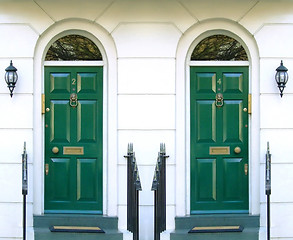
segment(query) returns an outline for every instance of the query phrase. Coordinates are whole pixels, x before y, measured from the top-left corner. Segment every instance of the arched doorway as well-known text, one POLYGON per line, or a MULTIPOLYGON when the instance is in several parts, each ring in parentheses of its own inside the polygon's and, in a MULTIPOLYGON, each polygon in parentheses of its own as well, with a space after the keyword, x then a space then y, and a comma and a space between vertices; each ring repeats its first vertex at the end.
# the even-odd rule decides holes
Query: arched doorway
POLYGON ((44 76, 45 108, 45 120, 44 124, 45 140, 45 172, 44 209, 45 213, 103 213, 103 65, 97 66, 89 66, 88 61, 98 61, 102 62, 102 56, 97 46, 89 39, 80 35, 67 35, 55 41, 50 47, 44 59, 49 62, 45 66, 44 76))
POLYGON ((249 141, 248 134, 249 123, 248 119, 249 107, 248 102, 249 80, 248 57, 242 45, 236 40, 228 36, 217 34, 208 37, 202 40, 195 48, 191 56, 190 77, 190 213, 247 213, 249 209, 248 155, 249 157, 248 146, 249 141))

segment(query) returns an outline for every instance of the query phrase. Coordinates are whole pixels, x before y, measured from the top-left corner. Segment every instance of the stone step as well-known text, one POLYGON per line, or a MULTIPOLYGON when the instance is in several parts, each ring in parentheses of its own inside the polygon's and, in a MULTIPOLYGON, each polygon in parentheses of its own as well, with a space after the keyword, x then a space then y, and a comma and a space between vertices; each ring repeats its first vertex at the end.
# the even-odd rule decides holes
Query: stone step
POLYGON ((221 240, 258 240, 258 228, 245 228, 244 227, 243 232, 237 232, 217 233, 189 233, 187 232, 191 229, 185 229, 177 230, 174 232, 170 234, 170 240, 221 240))
POLYGON ((108 217, 100 215, 88 215, 68 214, 44 214, 46 215, 34 216, 34 228, 49 227, 54 225, 67 226, 97 226, 103 229, 118 229, 118 218, 116 217, 108 217))
POLYGON ((118 217, 110 217, 99 215, 90 215, 68 214, 46 214, 39 216, 34 216, 34 228, 35 240, 52 240, 50 239, 59 240, 116 240, 123 240, 123 234, 118 231, 118 217), (94 227, 98 227, 102 229, 105 233, 85 233, 63 232, 51 232, 49 228, 53 226, 73 226, 94 227))
POLYGON ((170 234, 170 240, 182 240, 180 239, 189 240, 246 240, 258 240, 259 230, 259 216, 254 216, 246 214, 215 214, 211 215, 194 215, 183 217, 175 217, 175 231, 170 234), (234 232, 200 233, 188 233, 192 228, 197 227, 210 227, 213 226, 239 226, 243 227, 243 232, 234 232))
POLYGON ((34 229, 35 233, 35 240, 53 240, 51 239, 58 240, 122 240, 123 238, 123 234, 117 230, 106 230, 105 233, 78 233, 52 232, 47 228, 36 228, 34 229))

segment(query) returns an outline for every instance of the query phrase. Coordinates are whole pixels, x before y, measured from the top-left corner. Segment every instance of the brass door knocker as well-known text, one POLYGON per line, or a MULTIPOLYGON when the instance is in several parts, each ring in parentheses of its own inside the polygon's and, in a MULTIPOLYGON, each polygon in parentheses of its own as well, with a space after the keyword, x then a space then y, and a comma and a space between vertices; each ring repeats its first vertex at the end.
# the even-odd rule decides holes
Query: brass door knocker
POLYGON ((223 94, 219 93, 216 95, 216 99, 215 104, 217 107, 222 107, 223 105, 223 94))
POLYGON ((76 93, 72 93, 70 96, 70 106, 72 107, 76 107, 78 105, 77 94, 76 93))

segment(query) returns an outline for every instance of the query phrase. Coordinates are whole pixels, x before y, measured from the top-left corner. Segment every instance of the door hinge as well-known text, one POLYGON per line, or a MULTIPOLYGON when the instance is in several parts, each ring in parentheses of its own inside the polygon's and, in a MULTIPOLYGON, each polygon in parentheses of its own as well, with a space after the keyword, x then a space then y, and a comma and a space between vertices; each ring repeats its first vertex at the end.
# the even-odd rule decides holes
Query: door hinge
POLYGON ((248 164, 246 164, 248 163, 244 164, 244 172, 247 177, 248 173, 248 164))
POLYGON ((45 114, 45 94, 42 94, 42 114, 45 114))
POLYGON ((252 112, 252 105, 251 107, 252 103, 252 95, 250 94, 248 94, 248 114, 251 114, 252 112))
POLYGON ((47 162, 45 165, 45 171, 46 177, 49 173, 49 164, 47 162))

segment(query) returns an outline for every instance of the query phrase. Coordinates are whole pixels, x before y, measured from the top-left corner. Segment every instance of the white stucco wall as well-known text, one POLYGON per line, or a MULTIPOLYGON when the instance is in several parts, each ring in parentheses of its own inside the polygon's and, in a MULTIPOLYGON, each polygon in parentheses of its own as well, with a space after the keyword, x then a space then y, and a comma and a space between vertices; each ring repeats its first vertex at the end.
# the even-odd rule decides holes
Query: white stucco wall
POLYGON ((166 143, 168 157, 167 164, 167 228, 171 231, 174 227, 174 217, 189 214, 189 186, 188 83, 189 56, 197 42, 212 32, 227 33, 243 43, 250 56, 250 91, 253 97, 252 114, 250 118, 250 213, 261 215, 262 233, 259 238, 265 239, 264 228, 266 224, 264 185, 264 167, 266 142, 270 141, 272 157, 272 239, 293 239, 290 224, 293 220, 293 196, 289 189, 293 182, 292 171, 293 165, 291 157, 293 150, 290 137, 293 132, 293 115, 290 111, 293 101, 293 87, 291 76, 293 65, 293 2, 289 0, 277 1, 242 0, 238 1, 226 0, 189 1, 185 0, 171 1, 110 1, 22 0, 16 1, 0 0, 0 76, 4 76, 5 70, 11 59, 18 70, 19 80, 11 99, 3 78, 0 82, 0 147, 1 154, 0 163, 0 213, 0 239, 5 240, 22 237, 21 155, 23 148, 23 141, 27 142, 29 161, 29 174, 28 217, 29 239, 33 239, 32 228, 32 215, 43 213, 43 139, 43 132, 40 97, 43 92, 43 57, 51 42, 65 32, 85 34, 93 39, 100 48, 104 56, 105 76, 105 101, 104 161, 104 213, 111 216, 119 215, 119 228, 124 231, 126 227, 126 161, 123 156, 127 153, 127 142, 133 142, 139 167, 143 190, 140 195, 140 214, 144 227, 141 227, 141 240, 152 240, 153 196, 151 184, 160 141, 166 143), (281 58, 289 71, 289 81, 281 99, 274 80, 275 70, 279 65, 281 58), (130 112, 134 113, 133 117, 128 116, 130 112))

